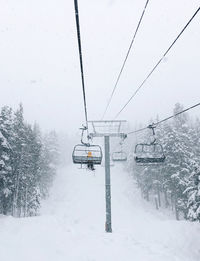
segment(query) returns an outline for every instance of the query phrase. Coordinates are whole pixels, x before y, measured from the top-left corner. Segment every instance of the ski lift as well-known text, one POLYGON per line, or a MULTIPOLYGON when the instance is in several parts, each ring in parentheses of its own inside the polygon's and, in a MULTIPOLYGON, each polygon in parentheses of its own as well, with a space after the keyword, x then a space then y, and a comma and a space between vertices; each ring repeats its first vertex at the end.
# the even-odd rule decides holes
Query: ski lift
POLYGON ((119 145, 120 143, 121 147, 120 151, 113 152, 112 155, 112 161, 115 162, 122 162, 127 161, 127 155, 123 150, 123 145, 124 139, 128 136, 124 136, 120 142, 119 145))
MULTIPOLYGON (((100 165, 102 161, 102 151, 100 146, 98 145, 92 145, 89 143, 87 143, 83 142, 83 135, 85 130, 87 130, 86 126, 82 128, 81 143, 81 144, 76 145, 73 150, 72 157, 74 165, 75 164, 87 165, 88 168, 92 170, 94 170, 94 165, 100 165)), ((89 137, 88 138, 89 140, 89 137)))
POLYGON ((126 153, 122 151, 117 151, 119 152, 113 152, 112 155, 112 161, 115 162, 120 162, 127 161, 127 157, 126 153))
POLYGON ((134 158, 137 164, 157 164, 162 163, 164 162, 166 157, 165 156, 164 154, 162 145, 158 143, 156 143, 155 132, 154 130, 155 126, 155 125, 151 124, 153 125, 149 125, 148 128, 152 129, 153 133, 153 137, 154 139, 150 144, 144 143, 137 144, 135 147, 135 156, 134 158))
POLYGON ((74 147, 74 148, 72 156, 74 165, 75 164, 81 164, 81 165, 85 164, 89 164, 100 165, 102 161, 102 151, 100 146, 98 145, 90 145, 88 146, 83 144, 79 144, 74 147))
POLYGON ((150 163, 163 163, 165 160, 165 156, 161 144, 156 143, 152 144, 148 144, 140 143, 142 144, 137 144, 135 148, 135 159, 136 163, 140 163, 145 164, 150 163))

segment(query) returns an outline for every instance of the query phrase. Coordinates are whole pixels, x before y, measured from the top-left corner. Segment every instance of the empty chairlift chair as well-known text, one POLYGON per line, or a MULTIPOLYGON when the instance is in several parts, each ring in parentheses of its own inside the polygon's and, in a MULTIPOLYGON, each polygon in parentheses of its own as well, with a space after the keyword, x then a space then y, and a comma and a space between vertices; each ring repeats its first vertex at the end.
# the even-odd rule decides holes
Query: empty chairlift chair
POLYGON ((82 164, 80 165, 87 164, 100 165, 102 161, 102 151, 100 146, 98 145, 92 145, 88 146, 81 144, 75 146, 73 152, 72 157, 74 165, 75 164, 82 164))
POLYGON ((125 152, 121 151, 117 152, 113 152, 112 157, 112 161, 115 162, 120 162, 127 161, 127 156, 125 152))
POLYGON ((157 143, 152 143, 154 144, 137 144, 135 148, 135 159, 136 163, 141 164, 156 164, 163 163, 165 160, 165 156, 164 154, 162 145, 157 143))

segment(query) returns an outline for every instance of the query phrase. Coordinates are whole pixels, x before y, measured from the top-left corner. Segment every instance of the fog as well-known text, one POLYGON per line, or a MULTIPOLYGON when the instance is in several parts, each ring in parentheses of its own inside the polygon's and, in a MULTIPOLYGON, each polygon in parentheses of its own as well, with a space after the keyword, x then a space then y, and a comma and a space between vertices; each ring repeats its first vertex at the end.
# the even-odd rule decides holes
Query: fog
MULTIPOLYGON (((84 121, 84 114, 75 21, 73 0, 0 0, 0 65, 1 71, 0 75, 1 95, 0 106, 9 105, 16 109, 21 101, 24 106, 25 118, 32 123, 37 121, 43 129, 53 129, 75 133, 84 121)), ((88 113, 90 120, 97 120, 101 118, 121 67, 146 1, 136 0, 79 0, 79 10, 80 18, 88 113)), ((120 115, 119 119, 128 120, 133 127, 135 123, 145 123, 158 115, 162 118, 171 115, 175 102, 180 102, 186 108, 199 102, 200 91, 199 84, 200 52, 200 14, 198 14, 158 68, 149 79, 137 95, 120 115)), ((105 118, 112 119, 131 96, 177 36, 199 6, 199 0, 150 0, 149 4, 125 68, 105 118)), ((200 113, 199 107, 189 113, 195 116, 200 113)))

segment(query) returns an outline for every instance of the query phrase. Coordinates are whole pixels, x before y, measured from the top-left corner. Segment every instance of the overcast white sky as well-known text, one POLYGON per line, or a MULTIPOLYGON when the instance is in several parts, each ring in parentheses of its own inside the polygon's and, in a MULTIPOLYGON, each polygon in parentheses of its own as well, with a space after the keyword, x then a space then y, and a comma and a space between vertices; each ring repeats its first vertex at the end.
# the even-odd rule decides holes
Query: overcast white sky
MULTIPOLYGON (((74 0, 0 0, 0 79, 1 93, 0 106, 9 105, 15 108, 21 101, 24 105, 25 116, 28 121, 32 122, 36 121, 45 129, 69 130, 71 132, 75 132, 84 121, 84 115, 76 33, 74 9, 74 0)), ((146 0, 79 0, 79 7, 87 98, 89 119, 100 119, 102 115, 125 56, 146 0)), ((200 101, 200 87, 199 83, 200 69, 200 13, 199 13, 162 63, 135 98, 122 113, 119 118, 128 120, 132 125, 136 122, 145 122, 159 114, 161 119, 171 114, 175 103, 180 101, 186 108, 200 101)), ((200 0, 150 0, 146 13, 129 58, 110 107, 106 119, 113 118, 160 58, 199 6, 200 0)), ((200 115, 200 108, 196 108, 191 114, 200 115)))

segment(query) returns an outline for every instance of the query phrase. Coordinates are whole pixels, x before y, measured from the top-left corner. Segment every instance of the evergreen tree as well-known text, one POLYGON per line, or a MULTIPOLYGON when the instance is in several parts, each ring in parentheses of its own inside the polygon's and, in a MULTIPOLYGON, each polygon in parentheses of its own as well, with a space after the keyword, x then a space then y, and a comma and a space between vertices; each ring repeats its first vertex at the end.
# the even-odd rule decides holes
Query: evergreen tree
POLYGON ((12 176, 12 163, 11 158, 12 152, 11 148, 12 130, 12 109, 7 106, 5 106, 1 109, 0 118, 0 192, 1 212, 6 215, 7 214, 11 214, 13 185, 12 176))
POLYGON ((41 162, 40 175, 41 179, 40 184, 40 188, 42 197, 45 198, 48 196, 48 192, 53 182, 54 177, 56 173, 56 169, 58 164, 59 164, 59 157, 58 140, 55 131, 51 131, 53 132, 48 133, 44 136, 43 141, 41 155, 41 162))
POLYGON ((188 205, 187 203, 188 211, 187 218, 192 221, 200 221, 200 168, 197 166, 196 166, 190 177, 190 182, 186 190, 185 189, 185 194, 187 194, 188 198, 188 205))
POLYGON ((3 107, 0 114, 0 212, 6 215, 11 214, 16 217, 37 215, 39 211, 41 199, 48 196, 48 191, 55 175, 59 156, 58 150, 57 137, 55 132, 51 132, 43 138, 38 125, 36 123, 33 127, 24 121, 22 104, 21 104, 14 114, 12 113, 12 109, 7 106, 3 107))

